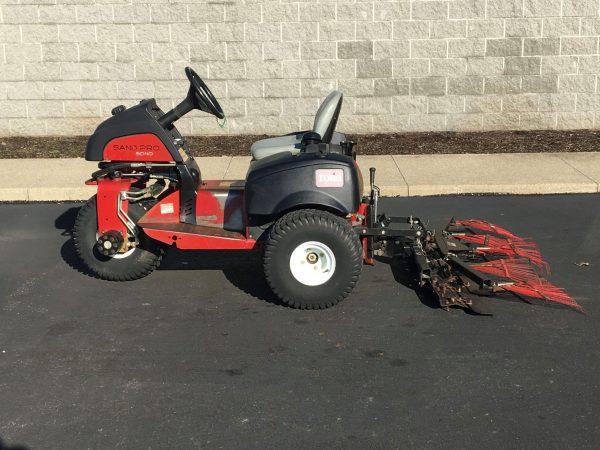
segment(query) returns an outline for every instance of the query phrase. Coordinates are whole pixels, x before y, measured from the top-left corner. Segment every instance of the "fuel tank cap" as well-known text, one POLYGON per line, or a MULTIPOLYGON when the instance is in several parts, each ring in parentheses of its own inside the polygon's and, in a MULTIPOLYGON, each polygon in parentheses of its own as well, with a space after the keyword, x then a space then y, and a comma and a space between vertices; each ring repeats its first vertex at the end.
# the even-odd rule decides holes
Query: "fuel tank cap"
POLYGON ((119 113, 124 111, 126 109, 124 105, 119 105, 115 107, 114 107, 111 112, 113 116, 119 113))

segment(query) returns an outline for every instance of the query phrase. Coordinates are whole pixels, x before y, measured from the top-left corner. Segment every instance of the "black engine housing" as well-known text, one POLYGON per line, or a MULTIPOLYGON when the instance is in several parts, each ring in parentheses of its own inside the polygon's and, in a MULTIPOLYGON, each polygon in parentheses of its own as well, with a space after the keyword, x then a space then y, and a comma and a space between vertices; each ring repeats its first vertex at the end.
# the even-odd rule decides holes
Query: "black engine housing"
POLYGON ((361 173, 354 159, 348 155, 329 153, 325 154, 302 152, 295 156, 290 152, 282 152, 266 158, 251 162, 246 179, 245 204, 248 216, 261 216, 265 218, 273 218, 293 209, 314 207, 332 210, 341 215, 346 215, 357 211, 361 198, 363 186, 361 173), (316 171, 321 169, 341 169, 343 173, 343 187, 317 187, 316 171))

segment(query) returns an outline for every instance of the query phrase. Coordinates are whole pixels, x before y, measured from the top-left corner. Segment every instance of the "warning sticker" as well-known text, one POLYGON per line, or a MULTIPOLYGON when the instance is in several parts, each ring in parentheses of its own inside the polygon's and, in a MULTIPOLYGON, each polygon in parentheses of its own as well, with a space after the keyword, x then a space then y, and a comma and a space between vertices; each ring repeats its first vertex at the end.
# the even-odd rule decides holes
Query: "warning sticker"
POLYGON ((173 203, 166 203, 160 205, 160 213, 163 214, 170 214, 174 213, 174 207, 173 203))

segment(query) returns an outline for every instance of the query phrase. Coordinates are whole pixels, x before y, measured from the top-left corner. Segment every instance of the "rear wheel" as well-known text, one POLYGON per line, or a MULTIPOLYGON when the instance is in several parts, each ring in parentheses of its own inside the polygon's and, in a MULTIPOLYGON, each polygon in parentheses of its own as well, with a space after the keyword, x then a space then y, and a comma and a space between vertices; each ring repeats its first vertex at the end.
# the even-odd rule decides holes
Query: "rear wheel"
POLYGON ((282 301, 291 306, 302 309, 323 309, 335 305, 348 296, 358 280, 362 266, 362 247, 359 239, 348 222, 344 219, 327 212, 316 210, 299 210, 284 215, 270 229, 265 248, 264 259, 264 268, 267 281, 274 292, 282 301))
MULTIPOLYGON (((104 280, 117 281, 128 281, 141 278, 149 274, 158 267, 165 251, 165 246, 149 238, 141 230, 138 245, 124 253, 118 253, 112 256, 106 256, 100 253, 96 247, 98 237, 96 195, 80 208, 75 224, 73 236, 77 253, 87 268, 96 276, 104 280)), ((135 223, 146 211, 140 203, 131 203, 128 214, 135 223)))

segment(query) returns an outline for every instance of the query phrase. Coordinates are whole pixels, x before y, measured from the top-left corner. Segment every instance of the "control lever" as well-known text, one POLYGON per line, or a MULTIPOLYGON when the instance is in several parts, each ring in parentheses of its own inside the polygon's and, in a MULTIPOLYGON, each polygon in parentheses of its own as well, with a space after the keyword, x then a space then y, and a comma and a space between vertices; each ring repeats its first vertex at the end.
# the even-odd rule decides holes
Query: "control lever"
POLYGON ((369 170, 370 174, 370 187, 371 191, 370 196, 370 204, 373 212, 372 217, 377 221, 377 210, 378 200, 380 195, 380 191, 379 187, 375 185, 375 178, 376 168, 372 166, 369 170))

